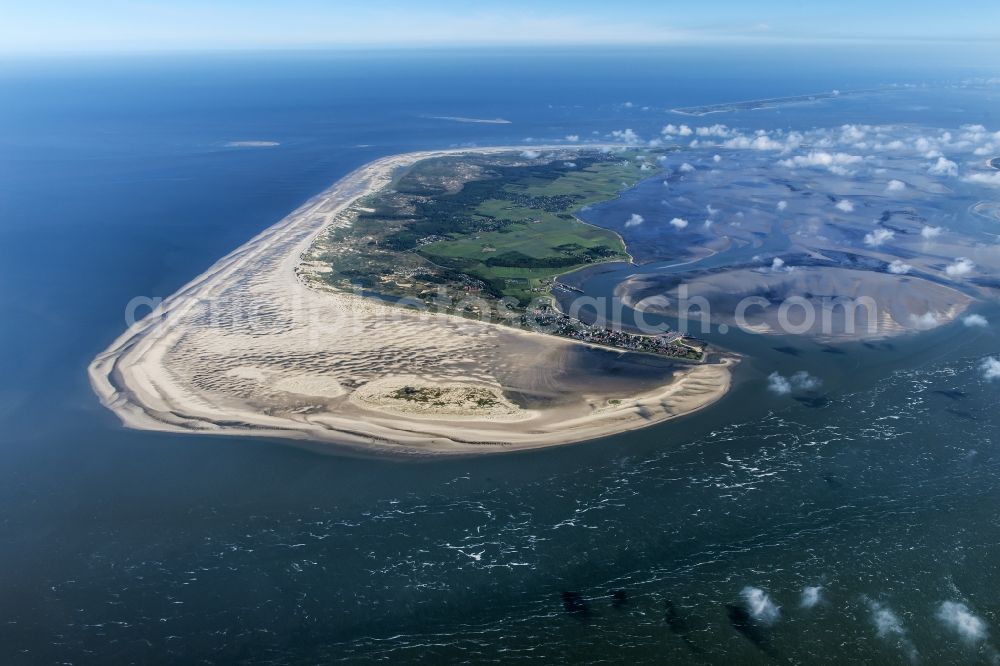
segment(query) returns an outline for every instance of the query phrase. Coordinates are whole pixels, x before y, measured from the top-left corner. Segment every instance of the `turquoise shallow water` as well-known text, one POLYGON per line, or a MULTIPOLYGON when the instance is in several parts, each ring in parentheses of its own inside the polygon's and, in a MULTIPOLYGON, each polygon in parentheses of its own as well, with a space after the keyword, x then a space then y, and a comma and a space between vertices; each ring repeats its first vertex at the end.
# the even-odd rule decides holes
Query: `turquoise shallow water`
MULTIPOLYGON (((340 661, 618 661, 697 663, 907 663, 915 653, 926 663, 990 663, 999 631, 997 389, 976 368, 983 357, 1000 351, 994 331, 956 326, 883 345, 845 347, 839 355, 797 340, 741 339, 731 345, 749 353, 730 396, 711 409, 673 423, 577 446, 496 457, 411 463, 319 455, 274 443, 123 431, 90 393, 84 370, 91 357, 121 332, 125 303, 135 295, 165 296, 224 254, 357 165, 387 153, 464 143, 504 143, 630 128, 649 137, 667 120, 666 107, 978 74, 965 71, 906 70, 893 61, 862 75, 836 54, 798 55, 802 65, 779 76, 752 73, 789 56, 621 52, 468 57, 301 54, 137 61, 126 65, 95 62, 6 63, 2 69, 0 121, 0 368, 0 646, 4 663, 212 661, 287 663, 340 661), (803 369, 823 379, 822 400, 804 403, 765 392, 765 375, 803 369), (743 607, 746 587, 762 589, 781 610, 770 626, 735 627, 726 606, 743 607), (982 619, 990 638, 962 641, 936 616, 941 601, 960 601, 982 619), (509 126, 432 120, 431 115, 510 119, 509 126), (893 612, 903 632, 878 633, 876 608, 893 612), (226 141, 278 141, 275 148, 230 149, 226 141), (817 606, 800 606, 806 586, 823 586, 817 606)), ((1000 130, 991 95, 954 90, 896 96, 882 104, 856 98, 717 118, 740 127, 813 127, 855 122, 910 122, 948 128, 975 121, 1000 130)))

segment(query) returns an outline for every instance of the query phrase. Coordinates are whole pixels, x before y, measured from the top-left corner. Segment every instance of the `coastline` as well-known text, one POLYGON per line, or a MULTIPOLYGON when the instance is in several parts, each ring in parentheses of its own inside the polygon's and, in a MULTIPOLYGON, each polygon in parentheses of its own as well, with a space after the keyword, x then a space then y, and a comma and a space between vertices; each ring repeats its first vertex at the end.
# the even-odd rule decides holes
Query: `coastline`
MULTIPOLYGON (((172 432, 305 439, 360 448, 405 453, 462 453, 526 449, 592 439, 651 425, 707 407, 728 392, 735 356, 725 356, 720 362, 674 368, 670 383, 595 393, 592 386, 576 405, 560 394, 552 405, 500 420, 443 414, 415 414, 350 401, 350 394, 373 382, 414 375, 452 388, 492 390, 556 385, 566 361, 584 343, 449 315, 414 313, 354 295, 307 287, 297 270, 308 246, 359 198, 389 183, 397 169, 427 158, 470 153, 488 154, 521 151, 524 147, 488 147, 415 152, 383 157, 360 167, 211 266, 119 336, 88 368, 91 385, 101 400, 127 427, 172 432), (245 321, 251 326, 225 328, 221 323, 245 321), (525 369, 506 359, 524 359, 525 369)), ((599 150, 601 146, 535 146, 536 150, 599 150)))

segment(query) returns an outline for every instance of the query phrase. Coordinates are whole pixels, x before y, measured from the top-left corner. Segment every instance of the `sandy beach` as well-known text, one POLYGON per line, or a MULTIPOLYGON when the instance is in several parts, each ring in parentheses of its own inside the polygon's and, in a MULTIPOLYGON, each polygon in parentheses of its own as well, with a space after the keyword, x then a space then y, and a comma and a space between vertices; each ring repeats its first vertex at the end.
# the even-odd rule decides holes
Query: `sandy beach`
MULTIPOLYGON (((101 400, 127 427, 162 431, 300 439, 388 452, 464 453, 524 449, 591 439, 658 423, 708 406, 727 393, 734 356, 699 365, 666 364, 655 371, 604 373, 602 368, 627 365, 634 355, 590 348, 573 341, 454 316, 406 310, 354 294, 319 288, 315 276, 323 268, 302 261, 314 238, 332 225, 350 224, 349 207, 366 194, 388 185, 397 169, 424 159, 450 154, 516 152, 524 148, 500 147, 419 152, 387 157, 361 167, 214 264, 122 334, 88 367, 91 383, 101 400)), ((532 150, 579 150, 562 146, 544 146, 532 150)))

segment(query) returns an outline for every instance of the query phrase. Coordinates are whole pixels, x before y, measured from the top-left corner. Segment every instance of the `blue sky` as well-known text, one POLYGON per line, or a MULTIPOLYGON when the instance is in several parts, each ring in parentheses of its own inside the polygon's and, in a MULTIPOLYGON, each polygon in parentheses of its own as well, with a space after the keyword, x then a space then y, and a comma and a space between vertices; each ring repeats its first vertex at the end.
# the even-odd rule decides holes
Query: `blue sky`
POLYGON ((0 0, 0 50, 11 52, 272 48, 493 44, 624 44, 757 43, 816 41, 963 40, 1000 41, 1000 0, 981 1, 875 0, 804 1, 766 0, 610 1, 574 0, 535 1, 431 0, 404 2, 397 0, 289 0, 268 2, 253 0, 0 0))

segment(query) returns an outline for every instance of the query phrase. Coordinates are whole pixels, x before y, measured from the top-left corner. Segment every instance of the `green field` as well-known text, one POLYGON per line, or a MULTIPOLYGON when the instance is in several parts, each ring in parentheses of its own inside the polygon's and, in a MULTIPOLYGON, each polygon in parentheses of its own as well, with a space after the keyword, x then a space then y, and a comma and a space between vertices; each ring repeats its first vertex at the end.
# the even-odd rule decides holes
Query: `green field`
POLYGON ((610 153, 579 151, 569 159, 526 160, 515 155, 500 156, 466 155, 421 161, 399 176, 388 188, 365 199, 358 207, 353 225, 338 228, 320 242, 320 258, 332 267, 326 278, 334 286, 362 288, 392 298, 404 297, 423 299, 443 289, 452 294, 474 293, 484 298, 514 298, 522 308, 534 300, 548 300, 554 277, 590 264, 629 259, 623 241, 616 233, 580 222, 574 215, 586 206, 608 200, 657 172, 654 153, 633 151, 610 153))
POLYGON ((585 206, 614 198, 621 191, 652 174, 642 168, 633 155, 618 155, 614 161, 598 161, 581 168, 565 167, 531 171, 495 184, 505 198, 482 198, 468 212, 485 220, 503 220, 510 223, 497 230, 472 233, 460 231, 448 233, 446 239, 421 246, 418 253, 438 265, 467 273, 493 285, 506 297, 513 297, 523 304, 547 291, 547 286, 555 276, 592 263, 628 259, 624 243, 616 233, 580 222, 572 215, 585 206))

